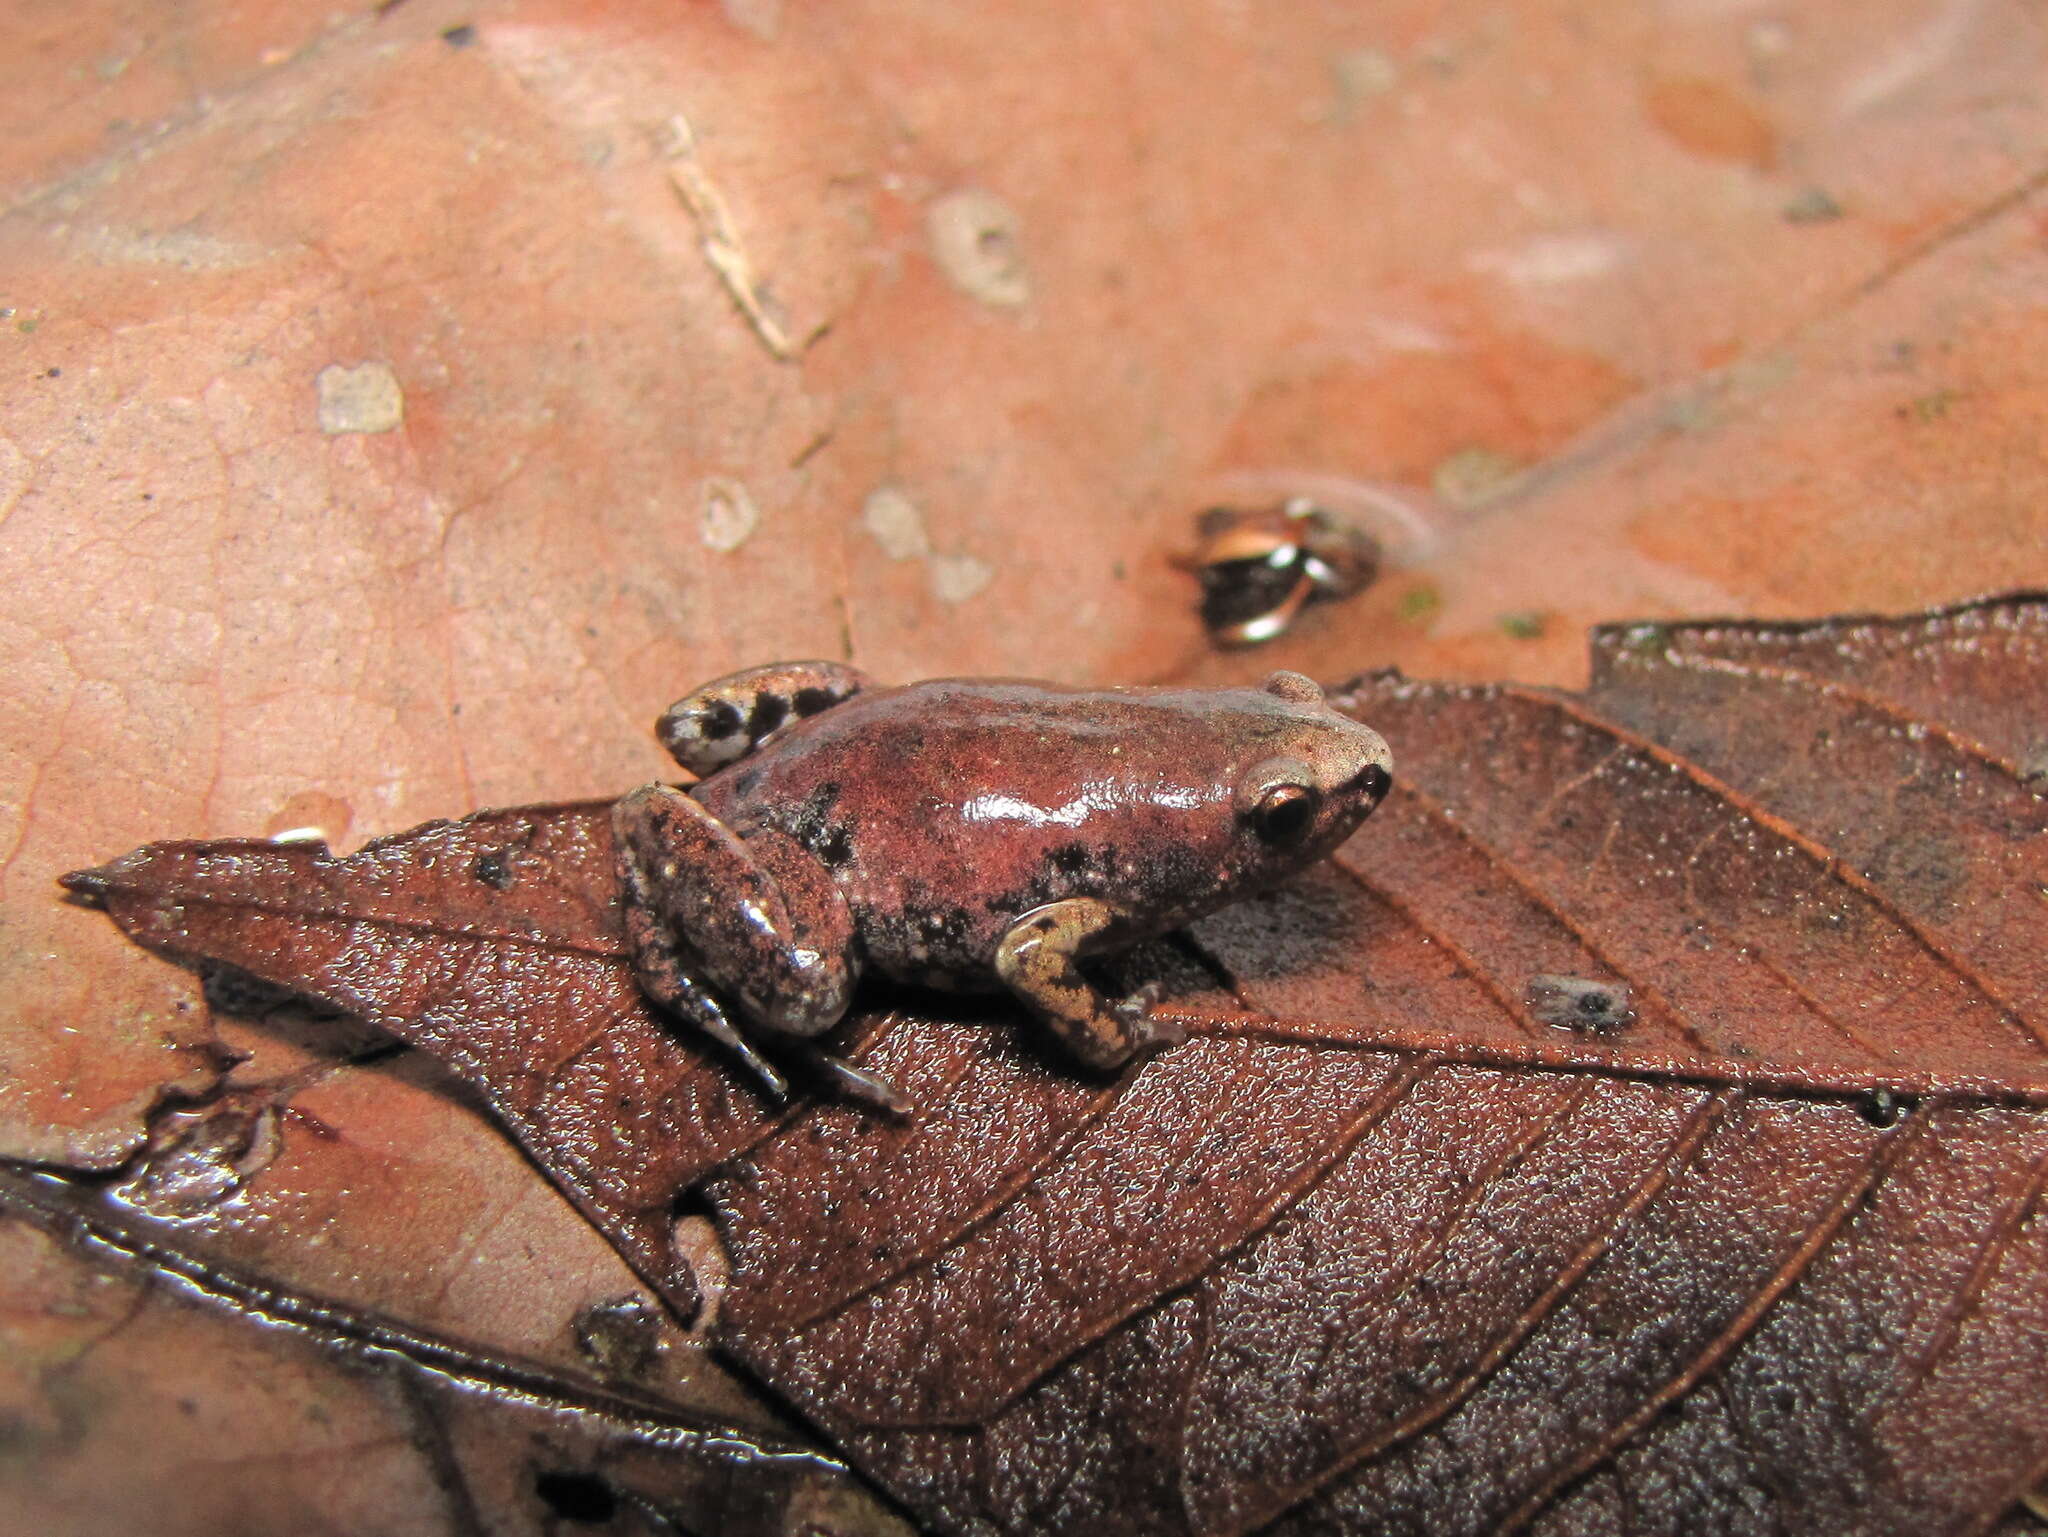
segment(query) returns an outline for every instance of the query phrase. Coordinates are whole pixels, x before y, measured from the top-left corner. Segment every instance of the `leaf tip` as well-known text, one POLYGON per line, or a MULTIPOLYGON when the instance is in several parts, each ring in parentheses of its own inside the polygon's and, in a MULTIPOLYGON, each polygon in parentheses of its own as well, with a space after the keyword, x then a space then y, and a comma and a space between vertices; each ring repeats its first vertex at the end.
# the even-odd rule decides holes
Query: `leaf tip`
POLYGON ((112 878, 104 866, 63 873, 57 881, 76 905, 98 909, 105 908, 105 899, 113 884, 112 878))

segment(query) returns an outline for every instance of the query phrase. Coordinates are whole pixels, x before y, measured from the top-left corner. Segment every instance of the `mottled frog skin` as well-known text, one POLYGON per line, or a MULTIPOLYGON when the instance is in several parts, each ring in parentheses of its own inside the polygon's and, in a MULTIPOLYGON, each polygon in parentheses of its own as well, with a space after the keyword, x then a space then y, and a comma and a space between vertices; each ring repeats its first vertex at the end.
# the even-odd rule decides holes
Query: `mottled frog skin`
MULTIPOLYGON (((622 799, 614 813, 628 939, 644 990, 738 1051, 779 1098, 785 1082, 748 1037, 808 1040, 840 1021, 863 969, 925 986, 1013 991, 1085 1066, 1106 1071, 1179 1037, 1146 1013, 1147 998, 1107 1000, 1078 969, 1080 957, 1117 951, 1278 883, 1339 845, 1388 793, 1391 758, 1379 734, 1331 709, 1315 682, 1281 671, 1254 689, 1071 688, 1030 681, 947 679, 883 689, 838 663, 793 663, 749 670, 704 686, 669 709, 658 730, 674 757, 701 780, 686 790, 651 784, 622 799)), ((808 1054, 848 1092, 901 1109, 887 1084, 815 1049, 808 1054)))

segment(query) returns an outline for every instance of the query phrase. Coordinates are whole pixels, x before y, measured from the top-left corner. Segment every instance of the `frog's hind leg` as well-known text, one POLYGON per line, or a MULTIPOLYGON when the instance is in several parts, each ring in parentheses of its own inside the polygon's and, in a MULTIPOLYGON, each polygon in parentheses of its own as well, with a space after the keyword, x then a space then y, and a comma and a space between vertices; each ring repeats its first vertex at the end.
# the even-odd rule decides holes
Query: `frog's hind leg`
POLYGON ((787 1083, 742 1033, 747 1022, 787 1039, 839 1089, 899 1114, 908 1107, 886 1082, 827 1054, 806 1039, 828 1029, 844 1015, 855 976, 851 914, 828 873, 794 841, 769 828, 741 837, 690 797, 669 786, 649 785, 623 798, 612 811, 627 939, 641 986, 653 1000, 697 1024, 737 1053, 779 1100, 787 1095, 787 1083), (729 1017, 720 998, 736 1004, 741 1024, 729 1017))
POLYGON ((742 837, 688 795, 670 786, 653 783, 622 798, 613 809, 613 831, 626 908, 651 915, 651 927, 636 922, 636 950, 645 950, 650 935, 677 948, 681 963, 737 1006, 744 1021, 781 1034, 809 1037, 828 1029, 844 1014, 853 980, 852 918, 830 874, 791 838, 767 828, 742 837))
POLYGON ((687 770, 702 779, 761 747, 789 725, 832 707, 873 685, 866 675, 851 666, 827 661, 777 663, 735 673, 701 686, 672 705, 657 724, 657 733, 668 751, 687 770))

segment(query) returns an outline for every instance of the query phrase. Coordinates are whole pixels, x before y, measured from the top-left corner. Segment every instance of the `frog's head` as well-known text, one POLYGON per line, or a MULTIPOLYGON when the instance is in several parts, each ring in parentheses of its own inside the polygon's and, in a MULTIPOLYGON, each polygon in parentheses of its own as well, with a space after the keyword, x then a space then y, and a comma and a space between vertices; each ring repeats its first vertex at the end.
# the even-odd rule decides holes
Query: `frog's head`
POLYGON ((1253 706, 1258 729, 1247 734, 1246 761, 1238 768, 1232 795, 1236 850, 1234 885, 1249 890, 1281 879, 1338 847, 1383 800, 1391 785, 1391 753, 1379 733, 1331 708, 1317 682, 1297 672, 1276 671, 1261 684, 1253 706))

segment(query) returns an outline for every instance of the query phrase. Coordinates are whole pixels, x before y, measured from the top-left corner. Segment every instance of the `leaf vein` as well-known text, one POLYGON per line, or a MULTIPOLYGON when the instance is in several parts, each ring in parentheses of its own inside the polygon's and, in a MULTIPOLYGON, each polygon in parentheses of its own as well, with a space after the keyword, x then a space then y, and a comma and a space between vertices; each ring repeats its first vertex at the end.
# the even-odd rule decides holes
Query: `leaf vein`
POLYGON ((1230 1537, 1252 1537, 1351 1469, 1410 1440, 1447 1417, 1503 1367, 1610 1248, 1618 1232, 1690 1164, 1708 1134, 1736 1099, 1732 1090, 1705 1097, 1690 1112, 1664 1156, 1608 1214, 1598 1229, 1558 1272, 1548 1287, 1506 1328, 1500 1332, 1463 1376, 1431 1400, 1375 1436, 1354 1444, 1344 1456, 1333 1459, 1313 1477, 1279 1493, 1234 1530, 1230 1537))
POLYGON ((1929 1117, 1918 1113, 1893 1130, 1881 1134, 1873 1154, 1841 1185, 1792 1251, 1722 1330, 1696 1355, 1597 1442, 1545 1479, 1498 1527, 1504 1535, 1524 1530, 1564 1491, 1614 1455, 1650 1425, 1667 1406, 1692 1389, 1745 1341, 1778 1300, 1803 1276, 1844 1225, 1858 1204, 1885 1176, 1901 1154, 1918 1139, 1929 1117))
POLYGON ((1558 710, 1589 729, 1603 732, 1680 773, 1753 824, 1786 843, 1882 913, 1921 950, 2002 1013, 2005 1021, 2043 1051, 2048 1053, 2048 1026, 2029 1018, 1969 962, 1940 945, 1929 932, 1877 885, 1809 834, 1764 807, 1758 800, 1681 754, 1605 716, 1574 696, 1515 685, 1503 685, 1502 694, 1558 710))

